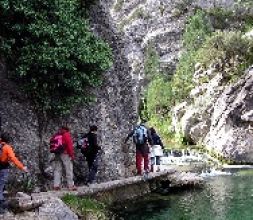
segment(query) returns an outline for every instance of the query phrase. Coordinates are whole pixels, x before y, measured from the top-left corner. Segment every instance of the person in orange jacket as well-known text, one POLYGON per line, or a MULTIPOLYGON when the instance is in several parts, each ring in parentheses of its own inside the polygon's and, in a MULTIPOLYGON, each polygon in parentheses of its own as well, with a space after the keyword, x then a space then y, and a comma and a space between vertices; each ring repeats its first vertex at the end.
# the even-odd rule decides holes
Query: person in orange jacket
POLYGON ((22 164, 15 155, 15 154, 11 145, 10 146, 11 139, 10 135, 7 133, 2 133, 0 139, 0 214, 3 214, 5 211, 5 200, 3 194, 3 192, 5 185, 6 184, 9 172, 10 162, 14 164, 16 167, 25 172, 28 172, 27 167, 22 164))

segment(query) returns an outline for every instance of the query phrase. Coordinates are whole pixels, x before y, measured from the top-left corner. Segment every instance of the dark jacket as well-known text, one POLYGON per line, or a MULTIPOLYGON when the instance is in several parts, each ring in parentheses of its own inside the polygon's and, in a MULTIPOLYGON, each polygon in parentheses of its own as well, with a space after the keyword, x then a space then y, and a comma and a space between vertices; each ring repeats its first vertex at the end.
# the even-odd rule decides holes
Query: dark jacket
POLYGON ((88 157, 95 157, 97 154, 100 149, 101 151, 101 147, 98 144, 97 138, 97 134, 92 132, 90 132, 86 134, 87 139, 88 137, 89 146, 88 148, 85 156, 88 157))
POLYGON ((157 133, 153 133, 152 135, 151 133, 151 137, 152 139, 153 145, 160 145, 163 149, 164 147, 160 137, 157 133))

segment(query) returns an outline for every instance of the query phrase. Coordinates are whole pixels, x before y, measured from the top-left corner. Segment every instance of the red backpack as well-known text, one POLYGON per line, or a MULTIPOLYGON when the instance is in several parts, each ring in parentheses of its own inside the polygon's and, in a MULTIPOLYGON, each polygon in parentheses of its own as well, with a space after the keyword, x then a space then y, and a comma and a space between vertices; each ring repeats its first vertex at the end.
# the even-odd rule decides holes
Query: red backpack
POLYGON ((55 134, 50 140, 50 152, 53 153, 58 154, 63 153, 65 148, 64 149, 63 140, 62 140, 63 138, 62 134, 55 134))

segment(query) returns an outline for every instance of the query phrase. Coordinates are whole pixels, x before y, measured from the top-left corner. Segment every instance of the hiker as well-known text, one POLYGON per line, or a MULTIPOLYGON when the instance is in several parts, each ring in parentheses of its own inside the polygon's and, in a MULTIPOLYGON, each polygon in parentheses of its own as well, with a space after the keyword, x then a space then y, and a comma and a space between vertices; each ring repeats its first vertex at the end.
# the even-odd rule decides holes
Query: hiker
POLYGON ((74 154, 73 143, 69 128, 65 126, 63 126, 59 129, 58 133, 53 136, 50 141, 50 152, 55 153, 54 164, 54 178, 53 189, 56 190, 60 190, 61 188, 61 183, 63 167, 65 169, 67 184, 68 189, 71 190, 75 190, 77 189, 75 185, 74 186, 73 175, 73 166, 74 154))
POLYGON ((162 155, 163 157, 163 152, 164 146, 159 135, 158 135, 156 131, 152 126, 150 129, 150 132, 152 140, 153 146, 152 144, 151 151, 151 171, 154 172, 160 171, 160 159, 162 155))
POLYGON ((98 144, 97 137, 97 131, 98 129, 96 125, 91 125, 93 126, 90 126, 89 132, 82 137, 82 142, 81 151, 84 156, 86 159, 88 166, 89 172, 88 177, 85 183, 86 185, 95 183, 96 181, 96 176, 98 168, 98 157, 100 150, 101 152, 101 148, 98 144))
POLYGON ((5 133, 5 132, 1 134, 0 139, 0 214, 4 214, 5 210, 7 207, 7 205, 4 198, 3 193, 4 188, 7 181, 10 166, 9 162, 12 162, 16 167, 25 172, 28 172, 27 167, 22 164, 16 157, 12 147, 10 144, 12 138, 11 138, 9 133, 5 133))
POLYGON ((125 140, 124 143, 126 143, 130 137, 133 137, 133 142, 135 143, 136 147, 136 163, 137 175, 142 175, 142 162, 144 158, 144 174, 149 172, 149 145, 152 145, 152 141, 149 129, 147 128, 145 124, 146 122, 144 119, 140 124, 135 127, 128 135, 125 140))

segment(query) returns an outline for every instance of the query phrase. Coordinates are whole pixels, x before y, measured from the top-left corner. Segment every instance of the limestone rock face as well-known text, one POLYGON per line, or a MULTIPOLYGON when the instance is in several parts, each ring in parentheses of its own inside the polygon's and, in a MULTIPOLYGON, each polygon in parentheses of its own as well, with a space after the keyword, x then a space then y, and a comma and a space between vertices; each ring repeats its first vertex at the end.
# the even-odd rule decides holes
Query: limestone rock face
MULTIPOLYGON (((216 71, 216 75, 207 83, 203 83, 195 88, 191 92, 191 99, 188 103, 184 103, 184 108, 179 113, 176 106, 174 110, 174 127, 181 131, 185 137, 197 144, 202 143, 209 148, 217 150, 226 157, 239 161, 253 162, 253 143, 252 126, 253 114, 252 110, 253 92, 253 68, 247 70, 244 76, 236 83, 225 86, 224 82, 225 78, 221 73, 216 71), (182 116, 176 118, 175 115, 182 116)), ((208 74, 208 70, 203 72, 203 75, 208 74)))
POLYGON ((215 102, 211 121, 211 126, 210 130, 208 134, 205 138, 205 142, 208 146, 217 148, 220 151, 226 156, 228 156, 238 160, 250 161, 251 163, 253 160, 253 147, 252 122, 253 92, 253 70, 252 68, 236 83, 226 88, 215 102))

